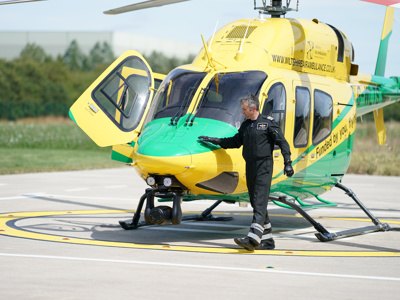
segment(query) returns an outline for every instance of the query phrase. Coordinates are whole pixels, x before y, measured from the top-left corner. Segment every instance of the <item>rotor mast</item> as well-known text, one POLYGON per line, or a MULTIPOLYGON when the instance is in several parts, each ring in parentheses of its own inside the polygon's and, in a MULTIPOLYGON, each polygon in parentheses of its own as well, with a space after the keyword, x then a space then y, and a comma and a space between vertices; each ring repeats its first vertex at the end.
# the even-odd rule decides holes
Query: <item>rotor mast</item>
POLYGON ((282 6, 282 0, 270 0, 270 5, 267 5, 267 0, 262 0, 262 6, 257 6, 257 0, 254 0, 254 9, 259 11, 262 14, 267 14, 271 15, 271 18, 280 18, 281 16, 286 14, 286 12, 291 11, 298 11, 298 6, 299 0, 297 0, 297 4, 296 9, 289 8, 291 0, 286 0, 286 6, 282 6))

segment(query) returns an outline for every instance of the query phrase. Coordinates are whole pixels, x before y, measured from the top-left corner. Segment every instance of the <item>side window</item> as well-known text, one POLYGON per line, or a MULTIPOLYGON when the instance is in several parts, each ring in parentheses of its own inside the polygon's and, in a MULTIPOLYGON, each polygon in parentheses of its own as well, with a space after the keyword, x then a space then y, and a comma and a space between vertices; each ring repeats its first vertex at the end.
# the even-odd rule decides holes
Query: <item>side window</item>
POLYGON ((311 99, 309 90, 305 87, 296 87, 296 97, 295 114, 294 137, 294 146, 298 148, 307 146, 308 142, 310 122, 310 115, 311 99))
POLYGON ((276 83, 271 86, 268 92, 268 97, 266 100, 262 113, 267 116, 272 116, 277 123, 278 123, 284 133, 285 123, 286 99, 286 91, 284 85, 281 83, 276 83))
POLYGON ((333 101, 330 95, 324 92, 319 90, 314 90, 314 115, 313 126, 313 130, 312 141, 314 146, 319 143, 329 136, 332 130, 333 106, 333 101))

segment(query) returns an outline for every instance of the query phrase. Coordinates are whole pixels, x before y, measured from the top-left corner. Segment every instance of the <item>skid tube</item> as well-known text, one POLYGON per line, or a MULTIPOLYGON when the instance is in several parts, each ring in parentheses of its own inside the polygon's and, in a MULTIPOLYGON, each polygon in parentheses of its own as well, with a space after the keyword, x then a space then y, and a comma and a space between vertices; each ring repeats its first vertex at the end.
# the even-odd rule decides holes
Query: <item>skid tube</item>
POLYGON ((313 225, 318 232, 315 234, 318 239, 323 242, 332 241, 338 238, 342 238, 351 236, 358 235, 370 232, 383 231, 387 231, 391 229, 387 223, 382 223, 375 217, 372 214, 361 202, 356 196, 352 190, 337 182, 336 187, 343 190, 347 195, 353 199, 356 203, 364 212, 371 220, 374 224, 374 226, 369 226, 347 230, 342 231, 334 233, 331 233, 319 223, 317 222, 300 207, 294 203, 287 200, 286 196, 280 197, 270 195, 269 198, 271 200, 277 201, 289 206, 295 210, 306 219, 309 223, 313 225))
POLYGON ((182 216, 181 203, 183 192, 160 191, 149 188, 145 192, 140 199, 138 205, 131 222, 119 221, 121 227, 126 230, 131 230, 136 229, 139 227, 153 225, 166 225, 171 223, 175 225, 179 225, 183 221, 193 220, 198 221, 228 221, 234 219, 231 217, 213 217, 212 212, 217 206, 223 202, 223 200, 218 200, 212 205, 200 214, 198 215, 182 216), (154 207, 154 197, 163 198, 173 198, 173 205, 172 209, 165 206, 154 207), (170 218, 162 222, 157 223, 154 219, 154 215, 159 216, 166 212, 169 217, 170 218), (140 221, 141 212, 145 202, 146 202, 146 206, 144 214, 145 221, 140 221), (152 213, 155 208, 156 210, 152 215, 152 213))

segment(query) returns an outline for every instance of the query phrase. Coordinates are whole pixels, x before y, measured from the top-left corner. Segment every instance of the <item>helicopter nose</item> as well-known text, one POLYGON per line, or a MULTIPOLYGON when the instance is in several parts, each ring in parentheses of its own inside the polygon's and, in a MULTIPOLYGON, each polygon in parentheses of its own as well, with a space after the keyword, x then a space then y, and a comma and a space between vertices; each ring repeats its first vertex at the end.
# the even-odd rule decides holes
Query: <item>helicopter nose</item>
POLYGON ((150 143, 145 143, 140 146, 138 150, 137 161, 142 168, 142 170, 148 173, 165 174, 176 175, 184 172, 188 170, 192 162, 191 154, 188 149, 174 143, 162 142, 152 142, 150 143))

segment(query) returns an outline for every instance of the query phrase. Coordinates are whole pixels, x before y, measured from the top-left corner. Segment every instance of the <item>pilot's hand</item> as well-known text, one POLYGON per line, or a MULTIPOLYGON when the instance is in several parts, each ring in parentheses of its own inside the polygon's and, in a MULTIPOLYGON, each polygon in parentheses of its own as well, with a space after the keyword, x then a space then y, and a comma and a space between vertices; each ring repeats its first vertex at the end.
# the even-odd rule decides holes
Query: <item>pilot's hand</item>
POLYGON ((198 138, 203 142, 209 142, 213 144, 218 145, 220 144, 220 140, 221 139, 212 137, 204 136, 199 136, 198 138))
POLYGON ((292 177, 294 173, 294 171, 291 164, 291 161, 287 161, 286 163, 285 161, 284 174, 288 177, 292 177))

